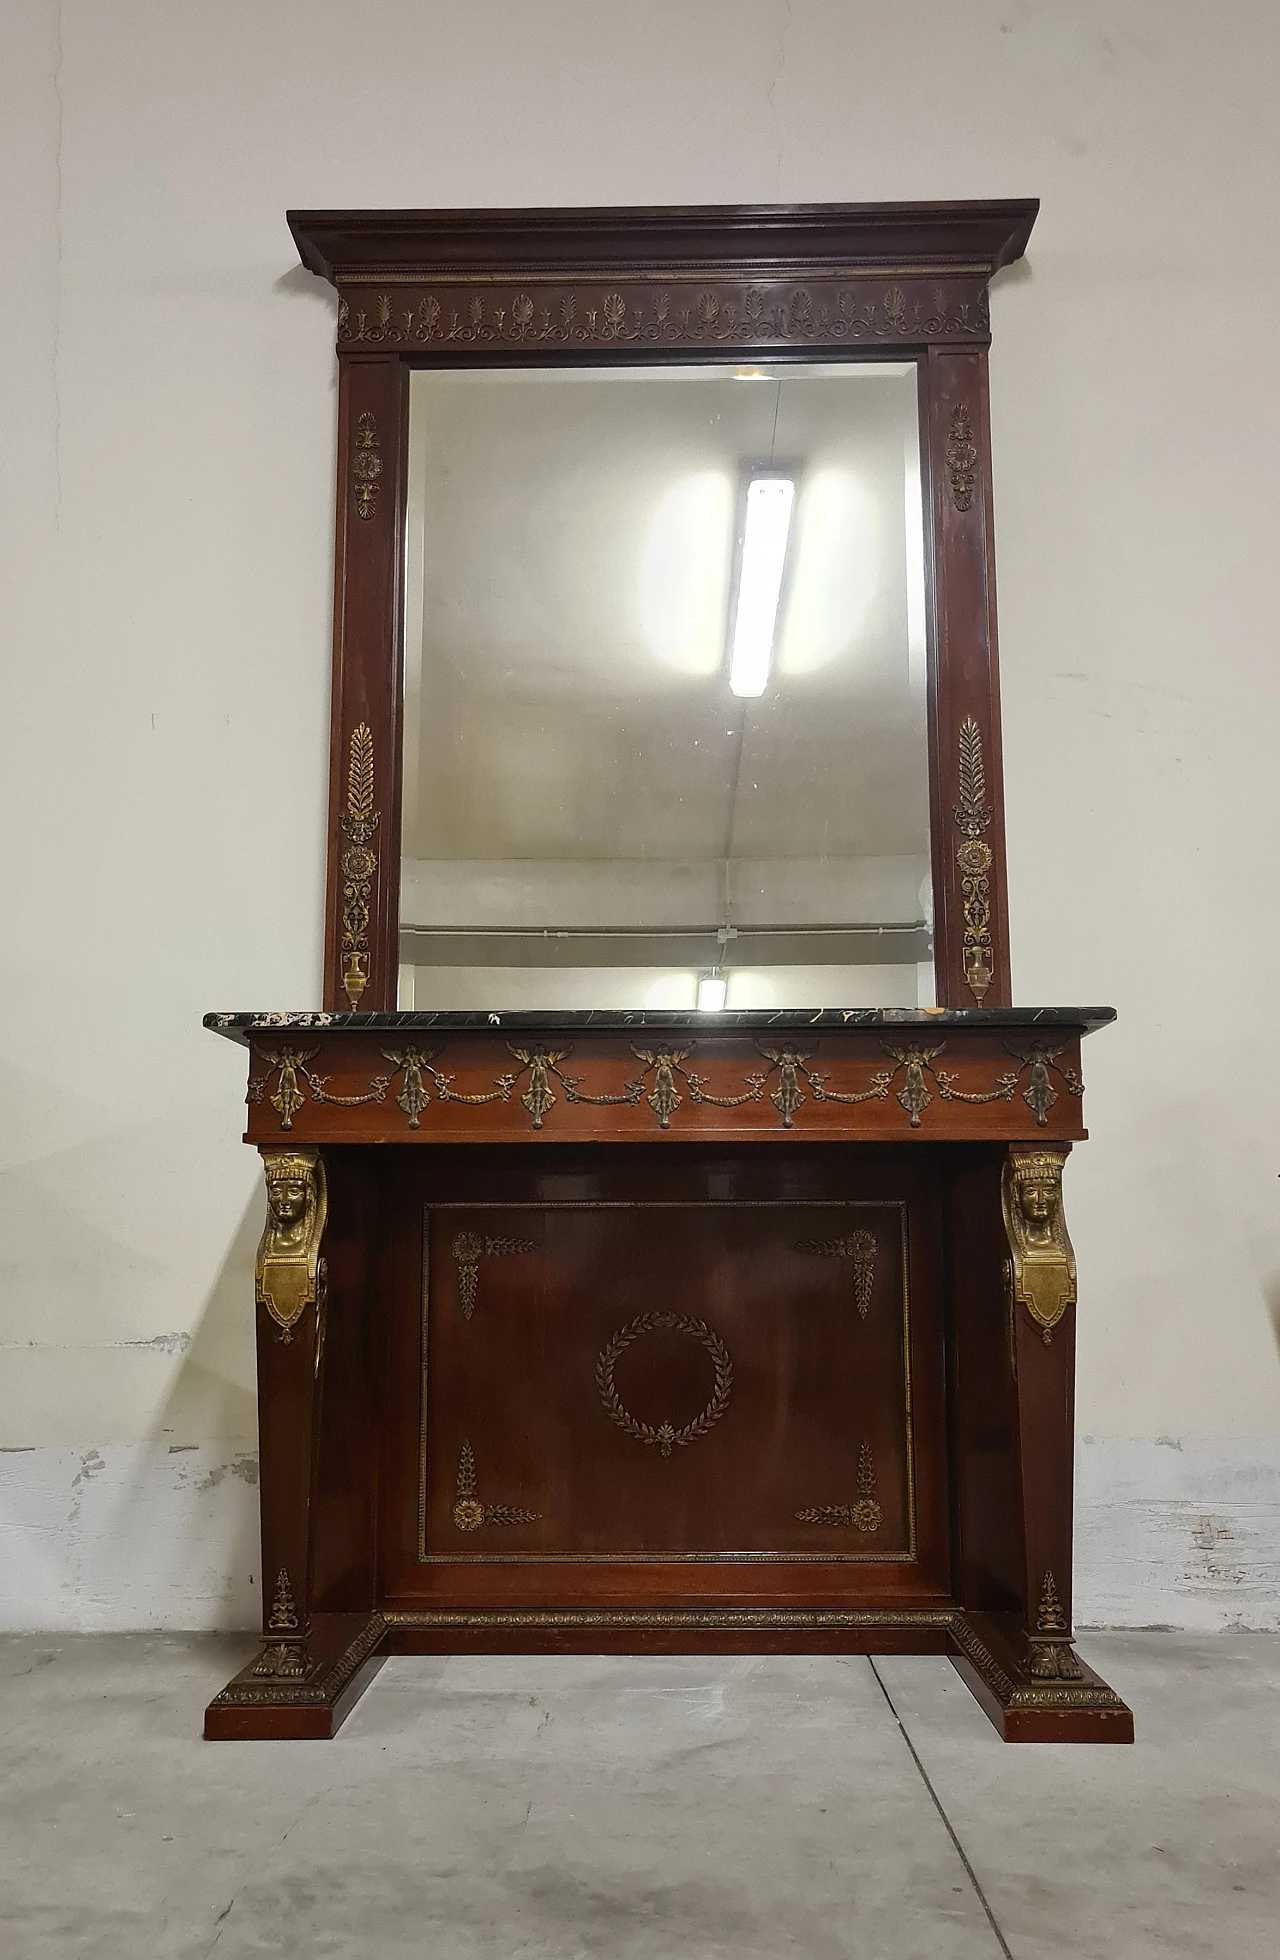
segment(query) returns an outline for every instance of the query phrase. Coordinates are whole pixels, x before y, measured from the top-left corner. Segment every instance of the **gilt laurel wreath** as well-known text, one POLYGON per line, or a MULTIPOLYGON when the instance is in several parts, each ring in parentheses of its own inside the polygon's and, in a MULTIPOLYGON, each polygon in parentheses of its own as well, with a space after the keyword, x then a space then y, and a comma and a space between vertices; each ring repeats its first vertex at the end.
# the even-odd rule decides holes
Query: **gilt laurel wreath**
POLYGON ((722 1416, 729 1400, 733 1371, 729 1353, 723 1342, 701 1319, 660 1311, 652 1311, 639 1315, 618 1330, 598 1356, 595 1379, 605 1408, 612 1420, 629 1435, 646 1445, 658 1447, 664 1457, 670 1456, 673 1447, 682 1446, 706 1433, 722 1416), (667 1421, 655 1426, 638 1419, 627 1410, 619 1397, 614 1380, 614 1369, 624 1350, 643 1334, 665 1329, 688 1335, 698 1341, 712 1358, 715 1374, 713 1393, 702 1413, 678 1430, 667 1421))

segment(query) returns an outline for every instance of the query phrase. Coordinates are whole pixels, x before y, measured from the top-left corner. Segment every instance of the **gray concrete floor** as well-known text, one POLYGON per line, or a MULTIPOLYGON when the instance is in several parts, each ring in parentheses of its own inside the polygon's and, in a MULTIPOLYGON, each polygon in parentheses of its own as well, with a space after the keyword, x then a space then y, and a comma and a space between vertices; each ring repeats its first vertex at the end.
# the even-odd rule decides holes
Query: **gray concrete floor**
POLYGON ((1280 1636, 1086 1636, 1081 1648, 1136 1708, 1136 1748, 1002 1747, 945 1660, 513 1658, 390 1661, 333 1743, 204 1744, 197 1738, 203 1703, 252 1649, 245 1641, 165 1636, 0 1639, 0 1952, 6 1960, 198 1960, 282 1956, 454 1960, 942 1960, 1133 1960, 1146 1956, 1273 1960, 1280 1944, 1280 1636))

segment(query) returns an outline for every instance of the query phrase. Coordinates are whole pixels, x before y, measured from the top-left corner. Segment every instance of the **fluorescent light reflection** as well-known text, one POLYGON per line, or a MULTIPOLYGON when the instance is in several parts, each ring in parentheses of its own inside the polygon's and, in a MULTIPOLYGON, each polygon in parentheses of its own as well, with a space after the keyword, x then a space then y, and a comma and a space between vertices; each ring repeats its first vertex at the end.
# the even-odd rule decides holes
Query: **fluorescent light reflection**
POLYGON ((777 665, 780 675, 797 676, 818 672, 844 659, 857 649, 871 599, 876 592, 878 529, 874 506, 863 483, 845 468, 829 466, 808 474, 796 507, 786 614, 778 640, 777 665))
POLYGON ((716 1013, 724 1010, 727 988, 727 981, 719 975, 706 975, 699 978, 697 994, 697 1012, 716 1013))
POLYGON ((745 526, 734 609, 729 681, 732 693, 740 697, 762 696, 768 682, 794 496, 794 481, 782 476, 762 473, 752 477, 747 490, 745 526))
POLYGON ((640 564, 638 597, 641 629, 650 651, 665 667, 693 676, 709 676, 718 670, 723 659, 725 610, 728 597, 735 485, 728 471, 703 471, 677 482, 665 493, 650 516, 640 564))

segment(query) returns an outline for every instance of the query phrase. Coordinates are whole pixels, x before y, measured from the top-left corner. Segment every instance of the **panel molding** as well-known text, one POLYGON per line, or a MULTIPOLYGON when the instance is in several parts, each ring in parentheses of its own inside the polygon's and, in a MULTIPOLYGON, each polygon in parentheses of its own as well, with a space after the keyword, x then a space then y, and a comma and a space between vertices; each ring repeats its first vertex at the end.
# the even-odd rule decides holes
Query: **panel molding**
MULTIPOLYGON (((537 1200, 428 1201, 423 1207, 420 1342, 420 1376, 417 1432, 418 1474, 416 1561, 419 1566, 558 1565, 609 1565, 618 1567, 891 1564, 916 1567, 918 1542, 910 1280, 908 1256, 908 1200, 882 1197, 865 1199, 537 1200), (896 1213, 900 1284, 900 1305, 906 1517, 906 1545, 876 1548, 773 1551, 767 1550, 696 1552, 435 1552, 428 1549, 429 1364, 430 1360, 432 1214, 465 1212, 482 1218, 496 1212, 555 1214, 609 1211, 704 1211, 857 1212, 896 1213)), ((795 1516, 779 1509, 779 1529, 795 1516)), ((807 1257, 797 1244, 791 1247, 799 1261, 807 1257)), ((861 1466, 860 1454, 850 1484, 855 1485, 861 1466)))

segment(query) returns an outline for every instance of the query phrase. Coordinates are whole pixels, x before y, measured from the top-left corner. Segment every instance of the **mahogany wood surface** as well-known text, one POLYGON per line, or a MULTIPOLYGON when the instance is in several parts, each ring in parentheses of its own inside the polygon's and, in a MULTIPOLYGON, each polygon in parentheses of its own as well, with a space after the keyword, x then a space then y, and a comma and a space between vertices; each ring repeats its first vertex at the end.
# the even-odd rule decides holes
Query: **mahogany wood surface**
POLYGON ((368 902, 367 980, 358 1005, 383 1009, 395 1004, 398 964, 402 619, 409 368, 425 364, 517 365, 894 356, 918 361, 924 474, 930 759, 938 1001, 950 1006, 1010 1001, 995 631, 987 364, 989 278, 1023 253, 1038 206, 1034 200, 926 205, 290 213, 302 263, 338 287, 339 416, 325 1001, 331 1009, 357 1003, 343 990, 343 911, 350 904, 349 839, 341 825, 353 732, 367 727, 372 741, 377 827, 368 902), (979 893, 964 883, 959 772, 962 731, 971 720, 981 758, 987 819, 968 842, 990 856, 979 893), (976 904, 989 960, 974 973, 964 954, 976 904))
POLYGON ((1045 1036, 1031 1025, 999 1034, 980 1028, 916 1035, 828 1032, 805 1038, 706 1034, 693 1020, 665 1039, 600 1032, 545 1034, 448 1032, 423 1036, 273 1030, 251 1035, 247 1140, 263 1145, 287 1141, 427 1144, 544 1141, 620 1143, 646 1140, 827 1139, 908 1141, 1021 1138, 1039 1133, 1045 1141, 1083 1138, 1080 1036, 1073 1030, 1045 1036), (1042 1070, 1054 1099, 1038 1109, 1028 1102, 1042 1070))
POLYGON ((1132 1741, 1131 1712, 1070 1649, 1074 1302, 1047 1331, 1016 1294, 1011 1254, 1030 1214, 1002 1211, 1002 1176, 1046 1146, 1050 1169, 1084 1134, 1079 1042, 1110 1010, 1010 1011, 987 386, 988 279, 1024 249, 1036 207, 1027 201, 976 205, 292 214, 302 261, 339 288, 339 459, 325 1015, 210 1016, 250 1050, 247 1140, 264 1152, 318 1152, 329 1192, 322 1287, 294 1324, 257 1311, 265 1647, 206 1711, 210 1738, 331 1736, 387 1652, 946 1652, 1006 1740, 1132 1741), (868 356, 916 360, 925 469, 931 799, 939 1002, 962 1015, 726 1016, 721 1026, 669 1016, 442 1017, 393 1014, 398 966, 401 609, 408 376, 413 365, 868 356))
POLYGON ((578 1149, 397 1153, 392 1239, 404 1251, 383 1305, 394 1328, 385 1386, 381 1601, 389 1604, 482 1607, 537 1605, 551 1588, 559 1604, 804 1603, 949 1597, 943 1405, 938 1167, 909 1152, 889 1162, 880 1153, 668 1150, 651 1145, 620 1153, 578 1149), (600 1359, 619 1332, 630 1335, 612 1373, 617 1402, 631 1420, 680 1429, 712 1408, 723 1371, 723 1404, 703 1432, 663 1448, 621 1427, 600 1384, 600 1359), (501 1506, 495 1521, 460 1529, 455 1516, 462 1445, 473 1446, 480 1499, 501 1506), (798 1511, 855 1506, 863 1446, 869 1450, 874 1512, 853 1522, 797 1518, 798 1511), (872 1247, 831 1245, 863 1231, 872 1247), (869 1254, 861 1294, 853 1256, 869 1254), (462 1237, 481 1251, 467 1273, 462 1237), (685 1326, 637 1325, 657 1313, 685 1326), (507 1506, 535 1514, 526 1522, 509 1519, 507 1506))
POLYGON ((1130 1740, 1129 1711, 1085 1666, 1073 1682, 1037 1682, 1029 1668, 1044 1574, 1051 1567, 1069 1629, 1072 1311, 1048 1344, 1008 1296, 1000 1204, 1005 1141, 976 1134, 982 1110, 961 1104, 975 1133, 952 1141, 639 1138, 624 1144, 506 1137, 429 1151, 369 1142, 326 1143, 328 1294, 288 1341, 260 1314, 263 1554, 307 1575, 297 1605, 310 1642, 305 1680, 261 1683, 248 1668, 211 1704, 205 1733, 215 1737, 329 1735, 386 1651, 948 1651, 1007 1740, 1130 1740))

